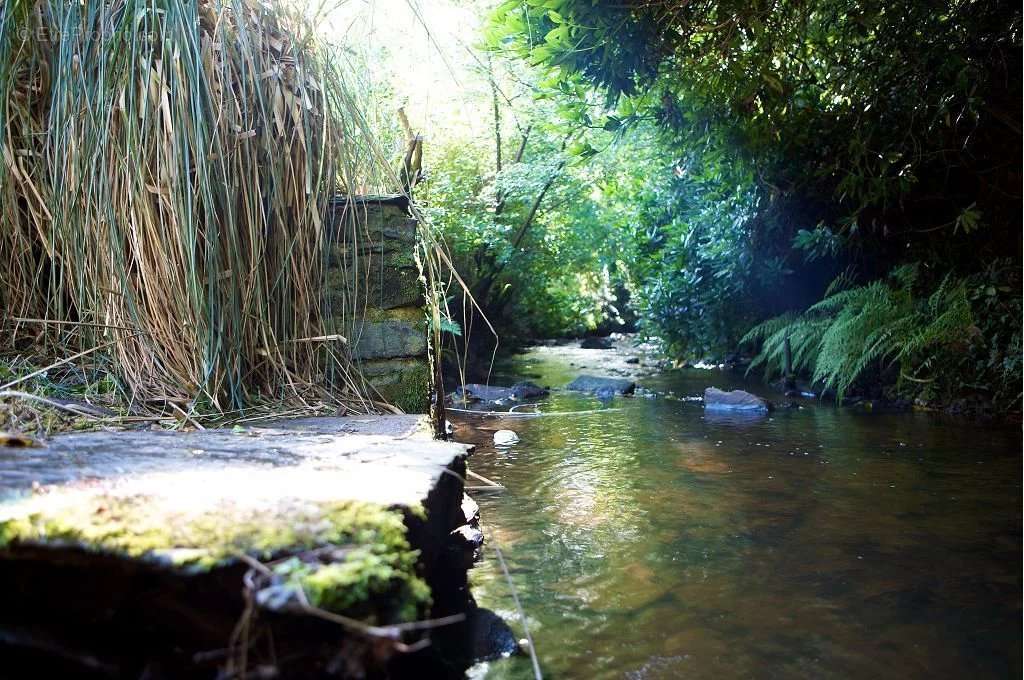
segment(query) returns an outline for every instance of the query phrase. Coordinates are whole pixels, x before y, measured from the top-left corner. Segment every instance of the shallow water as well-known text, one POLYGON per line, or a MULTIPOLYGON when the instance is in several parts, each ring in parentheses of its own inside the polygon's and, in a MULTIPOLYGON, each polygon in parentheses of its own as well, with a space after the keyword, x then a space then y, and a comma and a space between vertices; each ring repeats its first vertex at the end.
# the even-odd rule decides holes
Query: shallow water
MULTIPOLYGON (((473 421, 456 432, 462 440, 481 442, 470 468, 507 486, 507 492, 478 494, 486 536, 502 547, 532 632, 546 678, 798 678, 1021 677, 1021 430, 921 414, 871 414, 812 403, 759 420, 706 418, 700 403, 678 399, 615 398, 604 411, 582 415, 473 421), (490 432, 499 428, 515 429, 522 441, 508 449, 494 450, 490 432)), ((720 371, 685 370, 641 378, 641 385, 684 398, 700 396, 706 386, 742 387, 742 380, 720 371)), ((473 590, 480 604, 498 611, 523 635, 508 589, 491 549, 472 573, 473 590)), ((564 385, 576 374, 563 353, 541 348, 515 359, 511 371, 545 385, 564 385)), ((532 678, 528 659, 494 661, 472 671, 478 678, 532 678)), ((545 412, 591 410, 604 405, 586 396, 556 392, 541 406, 545 412)))

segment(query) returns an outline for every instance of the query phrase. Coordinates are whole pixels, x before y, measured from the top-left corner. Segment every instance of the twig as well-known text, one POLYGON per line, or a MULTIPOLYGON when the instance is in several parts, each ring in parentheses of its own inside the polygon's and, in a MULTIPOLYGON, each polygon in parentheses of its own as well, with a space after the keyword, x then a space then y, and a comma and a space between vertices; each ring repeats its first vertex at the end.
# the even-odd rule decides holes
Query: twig
POLYGON ((288 343, 311 342, 328 342, 337 341, 346 344, 348 341, 346 337, 339 334, 330 334, 328 335, 324 335, 307 337, 290 339, 284 342, 288 343))
POLYGON ((504 489, 505 487, 501 484, 487 478, 479 474, 467 469, 467 476, 472 477, 489 485, 493 487, 496 487, 504 489))
POLYGON ((197 421, 188 413, 175 403, 171 401, 166 402, 176 411, 184 417, 186 421, 190 423, 198 430, 203 430, 207 429, 197 421))
POLYGON ((586 410, 579 411, 557 412, 518 413, 510 411, 481 411, 469 409, 462 409, 451 407, 446 407, 446 411, 484 417, 509 417, 509 416, 521 418, 563 416, 586 415, 613 412, 623 410, 620 408, 613 408, 586 410))
MULTIPOLYGON (((465 614, 458 614, 432 619, 378 626, 371 625, 349 617, 322 609, 310 604, 302 588, 297 586, 300 602, 295 606, 301 613, 337 624, 352 632, 370 637, 389 639, 400 652, 413 652, 430 644, 428 639, 409 644, 402 643, 399 639, 402 633, 430 629, 461 622, 465 619, 465 614)), ((257 573, 268 581, 275 577, 275 573, 266 565, 246 554, 237 554, 238 558, 251 568, 245 578, 247 590, 255 592, 258 588, 253 577, 257 573)))
POLYGON ((269 578, 273 577, 274 573, 271 569, 261 562, 250 556, 244 553, 239 553, 237 556, 238 559, 248 565, 252 569, 259 572, 263 575, 269 578))
POLYGON ((307 604, 301 604, 297 606, 300 611, 314 617, 336 623, 353 631, 373 637, 384 638, 396 641, 402 632, 424 630, 449 625, 465 620, 465 614, 457 614, 439 618, 381 626, 375 626, 307 604))
POLYGON ((10 317, 8 320, 21 323, 34 323, 46 325, 63 325, 81 327, 86 327, 127 331, 139 334, 146 334, 145 331, 136 328, 91 322, 82 322, 33 318, 21 317, 10 317))
POLYGON ((529 652, 534 672, 535 680, 541 680, 543 678, 538 659, 536 655, 534 643, 527 622, 525 613, 522 607, 501 550, 495 542, 493 547, 508 585, 519 616, 522 624, 529 647, 529 652))

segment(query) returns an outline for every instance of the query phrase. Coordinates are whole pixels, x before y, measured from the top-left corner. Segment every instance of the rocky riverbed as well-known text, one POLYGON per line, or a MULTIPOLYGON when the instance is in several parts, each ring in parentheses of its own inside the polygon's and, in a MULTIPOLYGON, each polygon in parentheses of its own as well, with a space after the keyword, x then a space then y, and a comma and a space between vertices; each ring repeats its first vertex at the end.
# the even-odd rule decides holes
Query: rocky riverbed
MULTIPOLYGON (((457 439, 477 445, 471 469, 504 487, 502 492, 478 494, 487 540, 501 547, 544 673, 561 678, 852 677, 875 678, 940 677, 1002 678, 1020 676, 1021 528, 1020 429, 994 426, 975 428, 938 414, 842 408, 818 399, 790 399, 739 371, 687 368, 660 370, 628 348, 623 352, 562 343, 533 348, 495 367, 493 385, 511 385, 527 380, 552 392, 527 404, 471 405, 487 413, 451 413, 457 439), (767 413, 752 399, 753 414, 706 409, 705 392, 712 387, 773 400, 778 408, 767 413), (582 374, 636 381, 635 396, 610 396, 564 389, 582 374), (504 429, 516 432, 516 440, 493 436, 504 429)), ((470 575, 475 598, 509 620, 519 635, 525 630, 501 565, 491 549, 470 575)), ((499 680, 533 677, 530 661, 518 657, 475 666, 472 677, 499 680)))

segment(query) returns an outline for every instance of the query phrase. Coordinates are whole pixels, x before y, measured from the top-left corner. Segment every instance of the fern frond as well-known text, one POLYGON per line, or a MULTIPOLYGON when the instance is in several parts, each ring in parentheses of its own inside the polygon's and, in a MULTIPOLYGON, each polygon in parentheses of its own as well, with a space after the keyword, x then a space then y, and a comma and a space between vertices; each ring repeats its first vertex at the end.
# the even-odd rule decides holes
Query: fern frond
POLYGON ((917 283, 920 272, 920 264, 915 262, 898 266, 889 273, 888 279, 896 283, 898 288, 909 290, 917 283))
POLYGON ((894 269, 887 278, 849 289, 849 282, 841 275, 829 288, 824 299, 813 305, 800 315, 789 314, 767 320, 750 331, 744 338, 745 342, 761 341, 763 347, 751 366, 765 365, 767 374, 779 373, 787 339, 791 347, 794 370, 810 372, 814 379, 835 390, 840 401, 861 375, 871 367, 885 361, 931 366, 935 351, 963 339, 973 325, 966 281, 948 275, 927 298, 916 295, 914 288, 920 277, 920 267, 915 263, 894 269))
POLYGON ((791 312, 779 316, 771 318, 755 326, 740 339, 740 345, 744 344, 755 343, 775 334, 781 329, 794 322, 799 316, 791 312))
POLYGON ((855 275, 852 267, 849 267, 832 281, 824 293, 824 297, 827 298, 837 293, 852 287, 855 281, 855 275))

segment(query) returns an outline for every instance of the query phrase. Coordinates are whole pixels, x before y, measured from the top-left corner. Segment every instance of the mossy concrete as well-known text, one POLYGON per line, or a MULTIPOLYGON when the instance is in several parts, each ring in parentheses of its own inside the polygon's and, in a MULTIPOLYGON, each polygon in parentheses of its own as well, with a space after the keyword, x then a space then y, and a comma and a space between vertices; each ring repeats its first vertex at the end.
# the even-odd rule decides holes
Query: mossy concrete
MULTIPOLYGON (((369 307, 385 309, 422 306, 423 301, 423 286, 415 259, 417 240, 417 223, 409 213, 407 200, 401 196, 366 196, 341 199, 335 203, 328 273, 329 292, 359 291, 359 300, 369 307)), ((335 302, 344 302, 340 296, 335 302)))
MULTIPOLYGON (((0 616, 0 638, 18 640, 28 631, 32 642, 42 633, 69 647, 84 646, 92 657, 110 656, 130 665, 177 648, 200 652, 205 647, 224 647, 242 612, 242 577, 253 559, 271 566, 275 589, 289 589, 309 605, 374 624, 387 624, 427 617, 438 612, 432 589, 444 579, 448 534, 463 522, 461 507, 466 446, 428 440, 425 426, 416 418, 318 419, 260 428, 179 433, 160 432, 80 433, 56 437, 46 449, 19 449, 16 457, 0 451, 0 577, 19 583, 0 616)), ((306 623, 273 623, 281 649, 317 656, 320 642, 339 631, 308 632, 306 623)), ((265 618, 279 612, 257 593, 265 618)))
POLYGON ((352 343, 352 351, 354 358, 362 360, 377 360, 395 358, 425 357, 427 350, 426 325, 423 310, 418 308, 401 308, 389 310, 368 310, 363 321, 354 328, 352 343))

